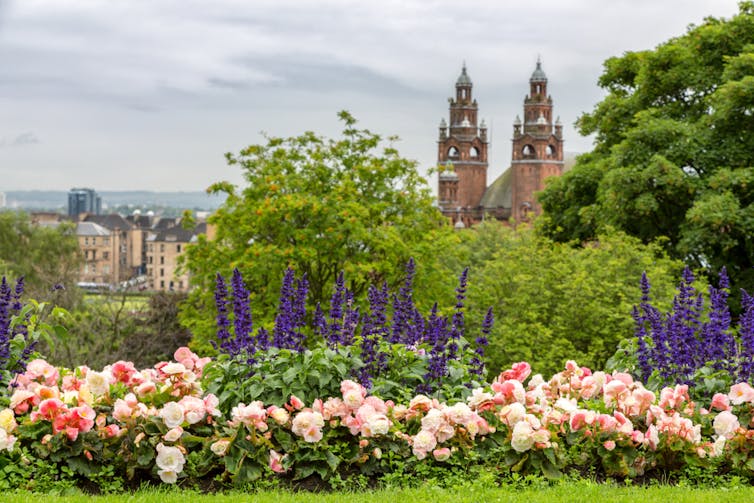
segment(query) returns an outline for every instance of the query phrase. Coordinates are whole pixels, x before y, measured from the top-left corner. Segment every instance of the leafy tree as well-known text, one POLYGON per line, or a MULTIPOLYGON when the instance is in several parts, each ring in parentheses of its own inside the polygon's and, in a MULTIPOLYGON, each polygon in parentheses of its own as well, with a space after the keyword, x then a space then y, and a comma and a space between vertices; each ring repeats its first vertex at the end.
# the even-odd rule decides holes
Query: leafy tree
POLYGON ((595 150, 578 158, 575 169, 551 182, 539 198, 548 217, 545 227, 547 234, 561 242, 591 239, 609 225, 649 243, 661 236, 667 237, 667 251, 696 268, 704 267, 713 274, 726 265, 734 283, 733 294, 741 287, 754 288, 754 248, 748 238, 754 230, 754 85, 754 2, 741 2, 739 14, 728 20, 711 18, 651 50, 629 53, 606 60, 599 84, 608 94, 591 112, 581 116, 577 123, 583 135, 595 134, 595 150))
POLYGON ((455 277, 434 267, 436 251, 458 239, 435 207, 425 180, 418 175, 415 162, 402 158, 392 145, 382 146, 382 137, 367 130, 357 128, 355 119, 345 111, 338 114, 345 127, 339 139, 327 139, 310 132, 291 138, 268 137, 265 145, 251 145, 237 155, 227 154, 227 162, 243 169, 246 185, 242 190, 222 181, 209 188, 210 193, 227 193, 226 202, 208 220, 214 231, 212 239, 202 237, 187 249, 185 267, 191 274, 195 287, 182 311, 182 322, 195 333, 197 348, 214 332, 214 320, 208 313, 214 312, 213 291, 217 272, 229 278, 232 268, 238 268, 246 279, 255 316, 268 321, 276 304, 283 274, 288 265, 308 278, 310 302, 326 304, 338 273, 343 270, 355 298, 363 298, 369 283, 397 285, 402 279, 404 265, 413 255, 419 267, 417 289, 430 298, 437 292, 452 292, 455 277))
POLYGON ((0 273, 10 278, 24 277, 25 291, 28 296, 43 301, 50 300, 62 307, 69 308, 80 300, 80 295, 75 287, 82 258, 73 224, 63 223, 56 227, 33 225, 28 215, 22 212, 0 212, 0 273))
POLYGON ((548 375, 559 370, 569 358, 593 368, 601 368, 623 339, 633 337, 634 322, 631 316, 632 308, 641 300, 640 279, 644 270, 653 280, 653 294, 659 305, 668 306, 673 294, 675 277, 682 267, 681 263, 667 258, 660 244, 643 245, 639 240, 616 231, 605 232, 592 241, 576 246, 569 243, 557 243, 524 226, 513 229, 497 222, 486 222, 465 234, 465 242, 458 253, 470 263, 467 311, 475 329, 481 324, 481 315, 491 305, 496 320, 489 337, 490 346, 487 351, 487 365, 491 375, 515 362, 525 360, 531 363, 535 371, 548 375))
POLYGON ((187 345, 191 338, 189 332, 178 323, 178 306, 186 297, 186 293, 156 292, 147 299, 122 292, 93 296, 72 310, 66 324, 68 331, 54 334, 51 344, 43 340, 39 349, 49 362, 70 368, 84 364, 97 370, 118 360, 133 361, 138 368, 150 367, 158 362, 170 359, 177 348, 187 345))

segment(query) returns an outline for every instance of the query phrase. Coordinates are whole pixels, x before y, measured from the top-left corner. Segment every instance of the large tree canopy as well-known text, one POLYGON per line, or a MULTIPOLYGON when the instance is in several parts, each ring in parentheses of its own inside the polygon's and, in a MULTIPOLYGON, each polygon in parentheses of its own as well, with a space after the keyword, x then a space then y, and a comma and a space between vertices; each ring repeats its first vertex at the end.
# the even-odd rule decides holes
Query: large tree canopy
POLYGON ((30 217, 23 212, 3 211, 0 215, 0 275, 6 276, 11 282, 22 275, 25 279, 25 294, 40 301, 53 301, 59 305, 70 309, 79 299, 80 295, 76 286, 82 258, 75 232, 75 226, 67 222, 55 227, 50 227, 32 224, 30 217))
POLYGON ((641 299, 640 283, 642 272, 646 272, 652 284, 653 301, 664 308, 669 306, 674 292, 674 284, 682 268, 680 261, 669 259, 658 243, 644 245, 637 239, 609 229, 591 241, 575 247, 567 243, 557 243, 524 226, 512 228, 495 221, 487 221, 463 234, 463 243, 450 253, 449 260, 460 260, 469 265, 468 312, 469 333, 475 333, 487 308, 492 307, 495 319, 489 338, 486 363, 492 375, 518 361, 525 360, 531 363, 535 371, 548 375, 561 369, 567 360, 572 359, 591 368, 601 368, 623 340, 633 338, 634 322, 631 316, 632 309, 641 299))
POLYGON ((339 272, 344 271, 349 288, 359 298, 369 284, 387 281, 392 286, 402 280, 404 264, 413 256, 419 267, 417 291, 430 295, 443 291, 452 296, 454 278, 440 275, 439 269, 433 266, 436 250, 457 238, 436 208, 425 180, 418 175, 415 162, 402 158, 392 145, 383 146, 381 137, 366 130, 358 129, 354 118, 346 112, 340 112, 345 127, 340 139, 327 139, 310 132, 287 139, 268 137, 266 145, 252 145, 237 155, 227 154, 228 163, 242 168, 247 185, 240 191, 228 183, 215 184, 210 191, 227 193, 227 202, 209 219, 216 233, 212 239, 202 238, 187 249, 186 264, 195 287, 182 313, 183 322, 191 328, 200 344, 214 331, 214 313, 213 291, 217 272, 227 277, 236 266, 242 273, 252 294, 251 305, 256 320, 268 321, 276 304, 285 268, 293 267, 298 275, 305 273, 309 283, 311 302, 326 304, 332 292, 332 286, 339 272))
POLYGON ((551 182, 539 198, 548 218, 545 232, 560 241, 587 240, 606 226, 613 226, 648 243, 661 236, 669 237, 668 250, 691 265, 715 271, 726 265, 737 286, 754 287, 754 246, 748 237, 754 233, 754 37, 754 2, 741 2, 739 14, 728 20, 708 18, 699 26, 691 26, 686 34, 665 42, 652 51, 632 52, 606 60, 599 83, 608 93, 592 112, 582 115, 577 123, 583 135, 595 134, 595 150, 579 157, 574 169, 551 182))

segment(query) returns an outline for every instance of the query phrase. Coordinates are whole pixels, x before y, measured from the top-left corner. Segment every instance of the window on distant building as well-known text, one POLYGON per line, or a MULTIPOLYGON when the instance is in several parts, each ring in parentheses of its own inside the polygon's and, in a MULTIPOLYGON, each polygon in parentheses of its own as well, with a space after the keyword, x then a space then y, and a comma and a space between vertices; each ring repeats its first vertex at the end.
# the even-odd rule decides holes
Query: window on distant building
POLYGON ((148 258, 148 264, 152 264, 153 262, 153 258, 154 257, 150 256, 148 258))
POLYGON ((179 243, 177 246, 176 244, 176 249, 177 253, 181 253, 181 246, 179 243))
POLYGON ((86 237, 84 239, 84 244, 87 245, 89 244, 89 239, 90 238, 86 237))
POLYGON ((96 250, 95 250, 90 251, 92 252, 92 260, 96 260, 96 250))
POLYGON ((103 267, 103 273, 105 274, 109 274, 110 272, 110 268, 109 264, 105 264, 103 267))
POLYGON ((164 277, 164 269, 162 268, 160 268, 160 277, 164 277))
POLYGON ((92 237, 92 245, 96 245, 96 237, 92 237))
POLYGON ((164 252, 165 250, 165 246, 164 244, 160 244, 160 252, 164 252))
POLYGON ((160 282, 160 288, 163 289, 165 288, 165 282, 166 281, 162 280, 160 282))
POLYGON ((165 264, 165 258, 164 256, 160 256, 160 264, 163 265, 165 264))
POLYGON ((103 251, 102 256, 103 259, 105 260, 109 260, 109 252, 105 251, 103 251))
POLYGON ((103 237, 103 244, 105 245, 109 245, 110 243, 110 238, 108 237, 103 237))

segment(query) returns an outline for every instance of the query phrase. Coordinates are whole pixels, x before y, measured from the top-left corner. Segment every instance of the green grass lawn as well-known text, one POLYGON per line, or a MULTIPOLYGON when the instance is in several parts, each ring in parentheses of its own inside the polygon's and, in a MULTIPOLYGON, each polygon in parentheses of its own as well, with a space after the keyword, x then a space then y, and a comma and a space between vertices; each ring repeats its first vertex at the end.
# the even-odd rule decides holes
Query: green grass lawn
POLYGON ((754 487, 718 488, 697 488, 664 486, 646 487, 628 487, 591 483, 573 483, 544 488, 515 489, 511 488, 471 488, 459 490, 440 489, 431 487, 359 492, 310 493, 306 492, 266 491, 255 493, 234 492, 223 494, 206 495, 182 490, 145 490, 130 494, 102 496, 75 495, 63 496, 38 495, 30 493, 13 493, 0 496, 0 500, 5 502, 24 503, 36 500, 52 503, 64 502, 79 503, 133 502, 156 503, 233 503, 241 501, 265 503, 299 503, 315 501, 329 503, 383 503, 388 502, 467 503, 512 502, 532 503, 539 502, 577 502, 581 503, 634 502, 648 503, 685 502, 737 502, 754 501, 754 487))

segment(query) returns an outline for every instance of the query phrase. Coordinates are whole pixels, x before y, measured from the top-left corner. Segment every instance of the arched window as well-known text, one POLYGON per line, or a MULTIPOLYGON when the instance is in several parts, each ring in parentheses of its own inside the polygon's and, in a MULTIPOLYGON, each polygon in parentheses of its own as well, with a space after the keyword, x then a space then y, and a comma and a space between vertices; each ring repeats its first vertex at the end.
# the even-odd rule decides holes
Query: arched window
POLYGON ((547 145, 546 149, 545 153, 546 152, 547 157, 553 157, 555 154, 555 147, 551 145, 547 145))
POLYGON ((529 144, 525 144, 527 145, 524 145, 521 152, 523 157, 526 158, 534 158, 535 156, 535 151, 533 146, 529 144))
POLYGON ((451 146, 448 151, 448 157, 452 158, 456 158, 459 156, 459 152, 457 148, 455 146, 451 146))
POLYGON ((475 147, 473 146, 470 148, 469 155, 472 158, 478 158, 479 156, 479 150, 475 147))

